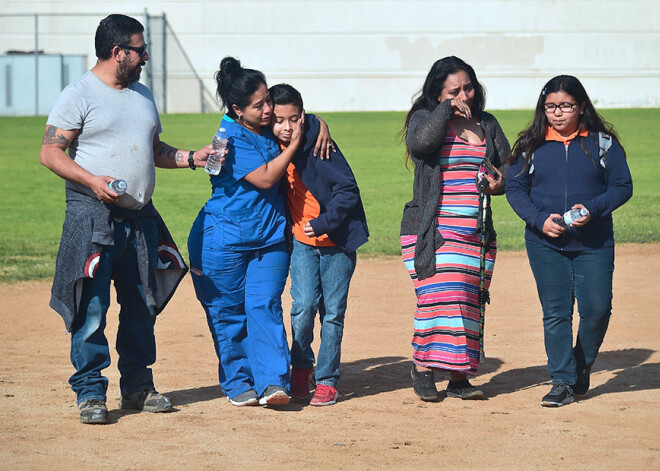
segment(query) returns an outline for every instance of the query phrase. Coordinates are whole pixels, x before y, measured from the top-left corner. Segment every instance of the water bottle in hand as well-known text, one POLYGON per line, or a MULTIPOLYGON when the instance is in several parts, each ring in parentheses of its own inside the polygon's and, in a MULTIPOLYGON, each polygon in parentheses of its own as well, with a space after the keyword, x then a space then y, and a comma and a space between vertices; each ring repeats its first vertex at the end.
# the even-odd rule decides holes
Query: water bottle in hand
POLYGON ((588 213, 587 209, 583 208, 579 209, 572 209, 566 212, 563 216, 564 223, 569 226, 574 222, 585 217, 588 213))
POLYGON ((225 128, 220 128, 218 134, 213 136, 211 146, 216 152, 208 157, 205 167, 205 171, 210 175, 217 175, 220 173, 222 166, 221 161, 221 157, 224 156, 228 141, 226 137, 226 132, 225 128))
POLYGON ((564 227, 568 227, 575 221, 581 219, 587 215, 588 213, 587 209, 582 208, 580 209, 572 209, 568 211, 560 218, 555 218, 554 222, 564 227))
POLYGON ((127 183, 122 179, 115 179, 108 184, 109 188, 114 192, 119 195, 120 195, 124 194, 127 190, 127 183))

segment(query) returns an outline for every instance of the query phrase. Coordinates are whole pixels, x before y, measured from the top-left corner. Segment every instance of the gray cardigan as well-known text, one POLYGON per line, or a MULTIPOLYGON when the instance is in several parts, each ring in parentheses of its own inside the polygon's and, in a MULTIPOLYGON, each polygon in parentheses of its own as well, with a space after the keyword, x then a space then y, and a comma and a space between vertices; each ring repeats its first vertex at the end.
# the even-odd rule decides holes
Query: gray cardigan
MULTIPOLYGON (((441 178, 441 168, 439 164, 440 149, 444 140, 449 121, 453 113, 450 100, 445 100, 432 111, 421 109, 414 112, 409 122, 406 137, 406 142, 414 166, 413 199, 404 206, 400 235, 417 235, 414 264, 418 280, 428 278, 435 274, 435 251, 445 242, 436 228, 436 217, 437 205, 442 191, 441 178)), ((483 112, 481 116, 481 126, 484 131, 486 140, 486 158, 505 175, 508 165, 502 164, 510 154, 510 146, 499 124, 493 115, 483 112)), ((486 229, 489 241, 495 238, 495 232, 492 225, 492 216, 489 208, 486 229)))

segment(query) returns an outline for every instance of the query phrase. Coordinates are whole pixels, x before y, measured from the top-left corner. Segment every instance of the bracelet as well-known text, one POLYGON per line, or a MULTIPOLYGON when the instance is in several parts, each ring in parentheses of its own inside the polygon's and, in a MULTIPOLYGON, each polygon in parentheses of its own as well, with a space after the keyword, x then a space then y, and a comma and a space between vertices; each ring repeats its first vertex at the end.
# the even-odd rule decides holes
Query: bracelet
POLYGON ((197 168, 194 162, 194 151, 190 151, 189 153, 188 160, 189 167, 193 170, 197 170, 195 169, 197 168))

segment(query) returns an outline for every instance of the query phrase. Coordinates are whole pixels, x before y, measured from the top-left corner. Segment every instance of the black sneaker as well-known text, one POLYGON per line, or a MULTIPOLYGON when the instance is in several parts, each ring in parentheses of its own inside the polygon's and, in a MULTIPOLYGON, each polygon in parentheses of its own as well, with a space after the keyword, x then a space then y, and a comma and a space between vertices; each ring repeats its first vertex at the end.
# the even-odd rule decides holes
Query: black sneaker
POLYGON ((159 393, 155 389, 141 391, 121 397, 120 402, 120 409, 135 409, 154 413, 169 412, 173 410, 171 402, 169 398, 159 393))
POLYGON ((587 393, 589 389, 590 385, 590 368, 585 366, 577 367, 577 382, 571 386, 573 393, 577 397, 584 397, 587 393))
POLYGON ((96 399, 92 399, 83 402, 78 405, 80 413, 80 422, 84 424, 108 424, 108 412, 105 400, 96 399))
POLYGON ((438 392, 435 383, 433 371, 417 371, 414 362, 411 369, 411 375, 413 383, 413 389, 416 395, 417 395, 424 401, 430 401, 428 402, 438 401, 438 392))
POLYGON ((554 385, 549 393, 542 398, 541 405, 547 407, 560 407, 572 403, 574 400, 574 396, 573 391, 569 385, 564 383, 554 385))
POLYGON ((485 398, 484 392, 476 387, 472 386, 467 378, 456 382, 450 381, 446 389, 447 397, 459 398, 465 400, 479 400, 485 398))

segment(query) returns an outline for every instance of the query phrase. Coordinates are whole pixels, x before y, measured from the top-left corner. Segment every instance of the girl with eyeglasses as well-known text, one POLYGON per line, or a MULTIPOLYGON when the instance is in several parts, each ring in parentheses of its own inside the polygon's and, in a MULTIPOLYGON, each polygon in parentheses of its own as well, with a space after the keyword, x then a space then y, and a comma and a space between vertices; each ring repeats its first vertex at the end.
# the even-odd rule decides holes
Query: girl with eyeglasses
POLYGON ((533 122, 519 134, 510 158, 510 166, 506 179, 506 193, 509 204, 526 224, 525 240, 528 257, 535 280, 543 312, 545 346, 552 383, 552 390, 542 398, 541 406, 558 407, 573 402, 574 397, 583 397, 589 389, 590 372, 607 329, 612 307, 612 278, 614 267, 614 245, 612 212, 632 197, 632 181, 624 150, 612 126, 597 113, 582 84, 574 76, 562 75, 553 78, 544 86, 538 99, 533 122), (562 215, 572 209, 585 209, 587 214, 567 225, 563 222, 562 215), (573 309, 576 298, 580 319, 577 337, 574 345, 572 327, 573 309))

